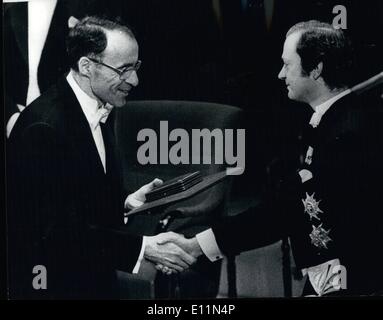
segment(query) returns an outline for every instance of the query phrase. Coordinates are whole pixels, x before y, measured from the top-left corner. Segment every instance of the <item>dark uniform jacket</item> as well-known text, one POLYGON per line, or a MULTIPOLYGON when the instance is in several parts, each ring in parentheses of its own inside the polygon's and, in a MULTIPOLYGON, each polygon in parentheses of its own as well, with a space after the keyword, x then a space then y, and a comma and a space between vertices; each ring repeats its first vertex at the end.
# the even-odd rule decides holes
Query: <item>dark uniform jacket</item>
POLYGON ((293 255, 298 268, 304 268, 317 265, 333 259, 338 258, 347 271, 347 286, 350 293, 362 294, 374 292, 383 288, 381 274, 383 259, 381 247, 382 241, 382 216, 383 210, 381 205, 382 193, 382 136, 378 122, 381 116, 375 109, 363 104, 354 95, 348 95, 335 102, 322 118, 318 127, 314 128, 308 125, 302 137, 302 154, 299 155, 300 163, 286 172, 273 173, 277 178, 274 185, 274 192, 266 192, 260 205, 216 225, 213 229, 220 248, 226 253, 236 253, 272 243, 284 236, 290 236, 293 255), (312 172, 313 178, 303 183, 298 173, 302 168, 312 172), (308 158, 307 150, 310 145, 313 149, 312 158, 308 158))

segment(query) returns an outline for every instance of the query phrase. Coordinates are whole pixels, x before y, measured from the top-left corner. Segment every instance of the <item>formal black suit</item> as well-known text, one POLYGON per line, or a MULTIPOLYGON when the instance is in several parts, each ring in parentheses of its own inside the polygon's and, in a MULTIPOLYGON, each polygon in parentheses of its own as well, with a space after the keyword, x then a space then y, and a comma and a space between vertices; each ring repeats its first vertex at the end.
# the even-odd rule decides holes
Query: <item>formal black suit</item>
POLYGON ((297 160, 297 165, 287 170, 282 166, 275 166, 274 171, 271 175, 275 177, 272 187, 266 191, 261 205, 235 217, 230 217, 222 223, 218 223, 213 229, 220 248, 226 253, 236 253, 272 243, 284 236, 289 236, 296 264, 299 269, 320 264, 332 259, 339 258, 342 265, 346 266, 348 294, 366 294, 383 289, 382 273, 383 259, 381 247, 382 223, 380 202, 382 198, 382 132, 379 126, 382 112, 364 104, 352 94, 339 100, 326 112, 317 128, 307 125, 302 140, 302 153, 297 160), (311 238, 313 229, 320 226, 325 230, 331 240, 313 243, 311 238), (318 203, 321 212, 315 209, 317 218, 306 213, 304 202, 311 195, 318 203), (305 168, 313 172, 313 178, 302 184, 298 171, 305 168), (314 150, 311 165, 305 162, 307 146, 312 146, 314 150))
POLYGON ((94 142, 88 122, 75 96, 66 79, 62 79, 59 83, 37 99, 22 113, 10 137, 7 168, 9 176, 8 186, 9 289, 11 298, 115 298, 117 293, 114 269, 131 271, 137 259, 143 238, 129 236, 123 228, 123 206, 125 194, 122 187, 119 165, 115 154, 113 130, 113 111, 106 124, 101 124, 106 154, 106 175, 94 142), (32 268, 36 265, 44 265, 47 270, 47 290, 34 290, 31 285, 33 277, 32 268))

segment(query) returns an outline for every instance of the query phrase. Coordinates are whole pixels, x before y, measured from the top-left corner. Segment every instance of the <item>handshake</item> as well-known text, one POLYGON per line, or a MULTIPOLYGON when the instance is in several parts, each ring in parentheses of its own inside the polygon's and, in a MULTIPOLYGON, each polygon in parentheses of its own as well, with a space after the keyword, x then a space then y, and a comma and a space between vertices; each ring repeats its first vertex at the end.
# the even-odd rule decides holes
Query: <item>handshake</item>
POLYGON ((145 237, 145 246, 144 257, 155 264, 156 269, 168 275, 175 273, 181 272, 189 268, 190 265, 194 264, 199 256, 203 254, 196 238, 186 239, 183 235, 172 232, 165 232, 167 233, 162 233, 155 236, 145 237))
MULTIPOLYGON (((152 236, 145 236, 144 239, 145 242, 144 257, 155 264, 156 269, 168 275, 175 273, 181 272, 189 268, 190 265, 194 264, 199 256, 203 254, 200 246, 196 238, 186 239, 183 235, 172 232, 167 232, 152 236)), ((146 199, 145 194, 158 186, 162 185, 163 181, 157 178, 151 182, 143 186, 135 192, 128 196, 125 202, 125 208, 136 208, 144 204, 146 199)))

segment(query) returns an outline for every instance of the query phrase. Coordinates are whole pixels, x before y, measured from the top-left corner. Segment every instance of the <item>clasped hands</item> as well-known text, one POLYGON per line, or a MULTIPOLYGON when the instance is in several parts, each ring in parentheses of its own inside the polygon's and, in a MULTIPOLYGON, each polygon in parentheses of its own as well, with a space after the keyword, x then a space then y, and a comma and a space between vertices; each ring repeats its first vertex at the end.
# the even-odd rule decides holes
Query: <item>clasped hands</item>
POLYGON ((156 269, 168 275, 175 273, 181 272, 187 269, 196 262, 198 256, 202 255, 202 251, 196 238, 187 239, 183 235, 172 232, 168 232, 155 235, 157 236, 146 237, 146 243, 144 257, 148 260, 156 264, 156 269))
MULTIPOLYGON (((153 236, 149 236, 145 237, 145 244, 144 257, 155 264, 156 269, 168 275, 175 273, 182 272, 194 264, 199 256, 203 254, 196 238, 187 239, 183 235, 172 232, 166 232, 153 236)), ((135 192, 128 196, 125 202, 125 207, 130 209, 137 208, 146 202, 145 194, 150 191, 155 187, 159 186, 164 182, 157 178, 151 182, 143 186, 135 192)))

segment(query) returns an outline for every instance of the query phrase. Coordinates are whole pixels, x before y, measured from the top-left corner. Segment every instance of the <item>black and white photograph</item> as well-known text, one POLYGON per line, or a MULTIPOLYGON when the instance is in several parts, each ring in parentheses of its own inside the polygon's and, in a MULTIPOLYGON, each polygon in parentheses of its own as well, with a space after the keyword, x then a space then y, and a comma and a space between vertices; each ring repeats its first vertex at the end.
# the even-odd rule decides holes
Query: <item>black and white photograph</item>
POLYGON ((274 300, 383 299, 383 2, 379 0, 81 0, 3 0, 3 86, 5 173, 5 186, 3 214, 5 244, 1 259, 5 266, 5 300, 146 300, 141 312, 147 319, 210 315, 226 317, 239 312, 240 301, 274 300))

